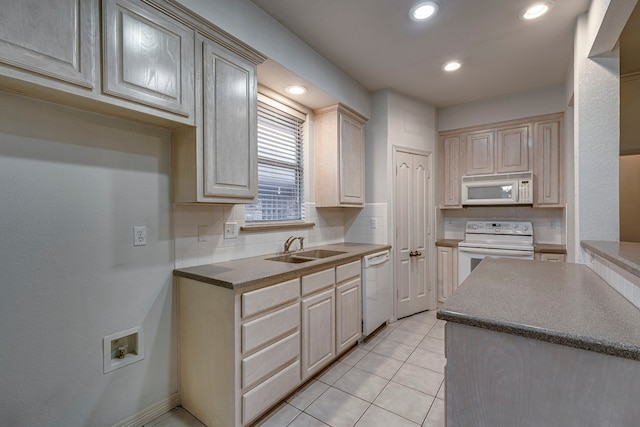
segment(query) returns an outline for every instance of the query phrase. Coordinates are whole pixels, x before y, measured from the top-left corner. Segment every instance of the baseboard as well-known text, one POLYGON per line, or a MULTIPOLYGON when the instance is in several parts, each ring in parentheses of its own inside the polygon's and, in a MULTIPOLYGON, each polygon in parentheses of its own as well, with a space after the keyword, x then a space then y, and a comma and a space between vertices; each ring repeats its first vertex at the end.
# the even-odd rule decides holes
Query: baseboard
POLYGON ((180 398, 179 393, 176 393, 163 400, 146 408, 137 414, 126 419, 114 425, 113 427, 140 427, 152 421, 167 412, 180 405, 180 398))

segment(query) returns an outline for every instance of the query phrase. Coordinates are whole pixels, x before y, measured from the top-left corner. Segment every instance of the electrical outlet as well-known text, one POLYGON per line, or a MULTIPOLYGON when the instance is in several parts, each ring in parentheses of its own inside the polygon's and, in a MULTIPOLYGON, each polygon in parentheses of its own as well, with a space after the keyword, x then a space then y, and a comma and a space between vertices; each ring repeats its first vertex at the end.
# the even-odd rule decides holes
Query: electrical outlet
POLYGON ((376 229, 377 227, 377 218, 370 218, 370 228, 372 229, 376 229))
POLYGON ((136 246, 145 246, 147 243, 147 233, 146 226, 135 226, 134 228, 133 245, 136 246))
POLYGON ((224 239, 236 239, 238 236, 239 229, 238 224, 237 222, 227 222, 225 223, 224 232, 224 239))

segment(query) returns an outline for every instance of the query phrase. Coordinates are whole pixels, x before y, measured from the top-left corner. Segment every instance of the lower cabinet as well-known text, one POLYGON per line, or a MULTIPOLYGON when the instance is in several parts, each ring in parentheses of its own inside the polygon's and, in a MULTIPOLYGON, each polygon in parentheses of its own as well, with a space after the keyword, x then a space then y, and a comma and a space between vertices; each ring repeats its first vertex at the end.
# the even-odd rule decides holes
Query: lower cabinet
POLYGON ((356 343, 361 336, 361 295, 360 260, 255 290, 241 292, 182 277, 178 279, 179 349, 180 390, 182 406, 209 427, 241 427, 249 425, 299 386, 333 361, 341 353, 356 343))
POLYGON ((546 261, 551 262, 565 262, 566 256, 565 254, 551 253, 535 253, 534 258, 536 260, 546 261))
POLYGON ((453 292, 457 289, 458 283, 458 252, 457 248, 447 247, 437 247, 437 281, 438 301, 442 303, 446 301, 453 292))

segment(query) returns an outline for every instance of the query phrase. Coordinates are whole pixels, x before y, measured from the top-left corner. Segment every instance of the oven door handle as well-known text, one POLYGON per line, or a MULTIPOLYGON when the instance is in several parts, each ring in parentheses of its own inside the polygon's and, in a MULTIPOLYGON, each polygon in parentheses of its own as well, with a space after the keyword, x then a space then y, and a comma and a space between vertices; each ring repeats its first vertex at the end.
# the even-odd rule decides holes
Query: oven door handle
POLYGON ((475 254, 486 255, 519 256, 524 257, 531 257, 534 253, 531 251, 527 251, 504 249, 475 248, 462 247, 458 247, 458 250, 462 252, 466 252, 475 254))

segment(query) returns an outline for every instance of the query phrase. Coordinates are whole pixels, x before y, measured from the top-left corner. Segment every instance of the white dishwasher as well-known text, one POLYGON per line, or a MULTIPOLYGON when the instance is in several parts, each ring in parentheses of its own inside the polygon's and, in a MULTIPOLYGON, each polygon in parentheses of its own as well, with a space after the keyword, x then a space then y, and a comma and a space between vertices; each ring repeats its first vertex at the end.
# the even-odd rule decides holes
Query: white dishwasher
POLYGON ((392 295, 392 290, 393 286, 391 274, 390 250, 384 251, 364 256, 362 260, 362 296, 363 336, 369 335, 392 317, 393 310, 392 295))

